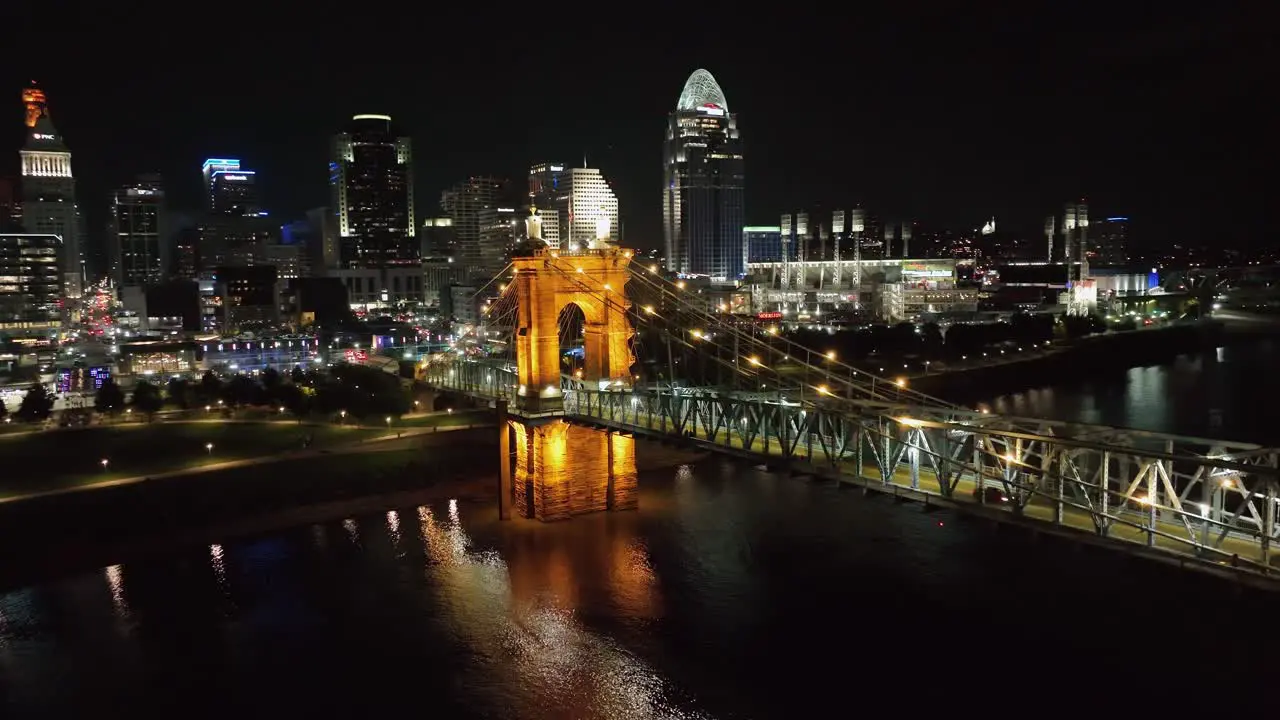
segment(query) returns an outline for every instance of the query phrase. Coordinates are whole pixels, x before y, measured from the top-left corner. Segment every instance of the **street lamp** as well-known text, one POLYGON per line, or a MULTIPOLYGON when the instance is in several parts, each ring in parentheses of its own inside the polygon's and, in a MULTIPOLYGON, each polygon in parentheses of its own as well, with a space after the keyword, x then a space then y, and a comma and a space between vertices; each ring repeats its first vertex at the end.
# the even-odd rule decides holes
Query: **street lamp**
POLYGON ((110 461, 106 458, 102 458, 100 462, 104 472, 106 472, 110 461))
POLYGON ((390 427, 392 420, 391 416, 386 416, 385 421, 388 427, 390 427))
POLYGON ((212 443, 206 443, 205 447, 206 447, 207 453, 210 457, 213 447, 214 447, 212 443))

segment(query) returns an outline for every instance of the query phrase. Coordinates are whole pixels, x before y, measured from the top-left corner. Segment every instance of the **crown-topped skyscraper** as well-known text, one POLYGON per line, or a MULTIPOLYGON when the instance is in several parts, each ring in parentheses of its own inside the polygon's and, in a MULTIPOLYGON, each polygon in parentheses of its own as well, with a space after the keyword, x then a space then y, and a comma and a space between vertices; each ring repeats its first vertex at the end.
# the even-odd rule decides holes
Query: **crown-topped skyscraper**
POLYGON ((664 168, 663 209, 667 270, 683 274, 708 276, 719 281, 734 281, 745 273, 744 218, 744 165, 742 147, 734 115, 730 113, 723 91, 709 71, 698 69, 688 78, 671 115, 664 145, 664 168))
POLYGON ((62 239, 60 262, 64 283, 64 294, 67 299, 74 300, 81 297, 83 281, 83 261, 80 245, 81 225, 75 197, 76 186, 72 170, 71 154, 51 120, 43 91, 29 87, 21 95, 26 109, 27 137, 21 155, 22 177, 22 224, 28 232, 54 234, 62 239))

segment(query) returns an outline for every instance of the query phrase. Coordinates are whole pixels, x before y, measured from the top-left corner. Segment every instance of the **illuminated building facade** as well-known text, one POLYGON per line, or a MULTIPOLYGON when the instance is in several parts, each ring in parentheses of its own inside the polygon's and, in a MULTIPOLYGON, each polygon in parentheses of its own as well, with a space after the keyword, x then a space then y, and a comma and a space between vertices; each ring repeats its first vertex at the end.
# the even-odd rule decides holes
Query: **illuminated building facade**
POLYGON ((71 164, 71 154, 53 124, 44 103, 43 92, 29 90, 22 94, 27 111, 28 129, 26 143, 20 152, 22 171, 22 226, 31 233, 56 235, 62 239, 60 264, 63 277, 63 288, 68 298, 77 299, 81 296, 83 281, 83 260, 80 247, 81 227, 75 195, 76 187, 71 164))
POLYGON ((530 205, 538 219, 540 238, 551 247, 558 249, 587 249, 608 244, 616 244, 621 240, 618 203, 615 195, 599 169, 589 168, 567 168, 561 163, 543 163, 531 167, 529 177, 530 205))
POLYGON ((745 272, 742 248, 744 220, 744 166, 742 146, 734 115, 730 113, 723 91, 709 72, 699 69, 689 77, 679 98, 676 110, 670 116, 664 147, 664 170, 663 205, 666 258, 668 271, 691 275, 704 275, 716 280, 735 280, 745 272))
POLYGON ((780 226, 746 226, 744 230, 744 250, 746 257, 746 262, 770 262, 781 261, 785 258, 794 259, 793 255, 789 256, 785 254, 795 246, 789 243, 784 246, 780 226))
POLYGON ((491 277, 506 267, 508 250, 514 244, 517 222, 524 222, 515 209, 516 203, 511 202, 509 182, 493 177, 473 177, 457 184, 442 194, 441 204, 446 216, 451 220, 457 245, 457 262, 461 263, 467 273, 482 277, 491 277))
POLYGON ((573 184, 572 169, 568 168, 562 163, 540 163, 531 167, 529 174, 529 188, 530 206, 538 219, 540 238, 554 249, 560 249, 562 239, 570 238, 570 207, 573 184))
POLYGON ((224 265, 254 265, 264 260, 264 247, 272 235, 266 212, 262 211, 256 172, 242 167, 240 159, 224 158, 209 158, 202 164, 202 173, 206 195, 206 216, 201 234, 200 251, 202 265, 209 267, 224 265))
POLYGON ((601 248, 617 242, 619 230, 619 209, 616 197, 599 170, 585 167, 572 169, 572 189, 569 211, 568 249, 572 250, 601 248))
POLYGON ((421 253, 416 236, 411 139, 398 133, 387 115, 360 114, 354 116, 345 130, 334 137, 330 173, 332 206, 336 214, 340 240, 340 266, 346 268, 376 268, 418 264, 421 253))
POLYGON ((973 313, 977 308, 977 291, 959 286, 957 282, 957 262, 953 259, 926 259, 878 258, 866 259, 759 262, 750 264, 752 307, 757 312, 777 312, 787 319, 819 319, 832 312, 862 311, 885 320, 894 321, 931 316, 973 313))
POLYGON ((1090 246, 1091 254, 1098 263, 1104 265, 1125 265, 1128 261, 1128 247, 1129 217, 1106 217, 1096 222, 1090 227, 1090 246))
POLYGON ((143 286, 157 284, 163 280, 170 262, 165 232, 164 188, 160 176, 142 176, 133 184, 117 189, 112 195, 109 221, 112 258, 111 263, 112 276, 118 286, 143 286))
POLYGON ((60 327, 64 278, 60 269, 62 239, 60 235, 19 232, 0 232, 0 331, 8 333, 34 333, 60 327))

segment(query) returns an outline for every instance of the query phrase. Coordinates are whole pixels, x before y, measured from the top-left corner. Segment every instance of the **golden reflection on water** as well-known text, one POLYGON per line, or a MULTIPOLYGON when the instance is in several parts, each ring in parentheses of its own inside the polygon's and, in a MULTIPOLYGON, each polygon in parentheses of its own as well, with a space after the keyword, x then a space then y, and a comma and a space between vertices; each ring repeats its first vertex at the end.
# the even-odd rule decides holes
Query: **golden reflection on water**
POLYGON ((388 532, 394 547, 398 550, 401 542, 400 523, 399 516, 397 512, 393 510, 387 512, 386 517, 388 532))
POLYGON ((576 515, 612 510, 634 509, 637 505, 637 480, 634 437, 570 424, 562 420, 529 424, 514 420, 509 423, 514 435, 515 459, 513 482, 515 489, 515 507, 520 515, 546 521, 563 520, 576 515))
POLYGON ((558 716, 581 718, 698 718, 670 705, 665 698, 666 684, 654 669, 609 637, 584 626, 576 616, 587 577, 607 577, 606 587, 595 590, 610 593, 624 616, 649 617, 657 611, 656 582, 644 546, 636 540, 633 523, 604 523, 622 516, 607 515, 548 526, 519 520, 500 526, 513 534, 506 548, 507 559, 492 551, 476 552, 462 524, 456 501, 450 501, 447 519, 438 520, 429 506, 417 509, 428 574, 441 591, 449 622, 500 677, 503 687, 521 696, 521 705, 533 713, 556 707, 558 716))
POLYGON ((131 612, 125 595, 123 567, 117 564, 105 568, 104 575, 108 585, 114 611, 119 619, 129 619, 131 612))

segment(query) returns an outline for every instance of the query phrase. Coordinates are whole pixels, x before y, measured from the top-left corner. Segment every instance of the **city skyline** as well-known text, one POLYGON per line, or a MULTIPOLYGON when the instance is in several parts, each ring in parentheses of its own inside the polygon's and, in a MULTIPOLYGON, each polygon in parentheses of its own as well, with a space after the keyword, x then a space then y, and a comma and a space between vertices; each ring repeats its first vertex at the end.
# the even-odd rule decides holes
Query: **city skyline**
MULTIPOLYGON (((1145 236, 1195 242, 1209 225, 1232 241, 1258 240, 1265 231, 1257 186, 1245 180, 1264 154, 1242 150, 1253 138, 1227 127, 1256 120, 1220 117, 1213 109, 1248 99, 1255 48, 1239 20, 1185 18, 1154 21, 1136 37, 1083 20, 955 18, 943 13, 927 22, 885 16, 869 18, 865 41, 844 51, 816 46, 779 59, 734 46, 729 29, 640 64, 622 60, 637 44, 624 38, 610 55, 576 69, 574 83, 500 83, 497 88, 445 82, 456 61, 412 64, 423 80, 407 87, 399 82, 402 57, 391 51, 373 73, 318 64, 296 67, 263 64, 234 88, 185 80, 193 69, 181 63, 114 78, 109 90, 95 67, 73 72, 31 63, 6 68, 4 78, 14 97, 34 74, 76 159, 76 174, 91 237, 103 226, 108 191, 140 173, 161 172, 175 210, 198 209, 193 167, 207 157, 238 157, 261 173, 265 205, 284 222, 327 202, 328 137, 355 113, 391 114, 414 141, 420 218, 433 216, 440 192, 469 176, 492 175, 519 181, 531 163, 550 157, 582 157, 609 177, 617 194, 629 244, 661 247, 661 131, 681 82, 698 66, 715 73, 741 119, 747 158, 746 224, 766 224, 795 207, 862 204, 933 225, 978 226, 992 215, 1031 238, 1044 214, 1068 198, 1084 196, 1100 213, 1131 215, 1145 236), (164 90, 145 112, 126 113, 120 103, 145 87, 164 90), (923 37, 929 26, 954 25, 953 30, 898 54, 894 37, 923 37), (1178 71, 1152 75, 1153 62, 1175 59, 1178 71), (1197 103, 1185 103, 1176 91, 1189 84, 1197 87, 1197 103), (1214 134, 1216 150, 1195 140, 1200 133, 1214 134)), ((14 102, 9 146, 19 142, 20 110, 14 102)), ((513 47, 488 61, 500 76, 506 55, 519 55, 513 47)), ((15 175, 14 158, 6 158, 2 174, 15 175)))

